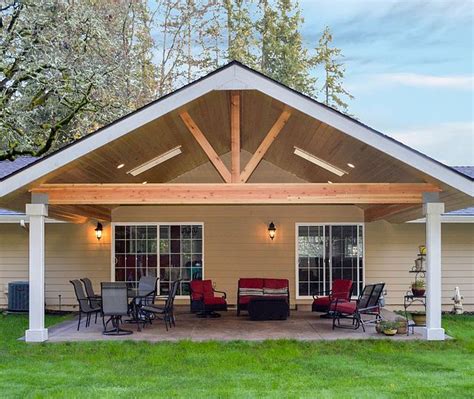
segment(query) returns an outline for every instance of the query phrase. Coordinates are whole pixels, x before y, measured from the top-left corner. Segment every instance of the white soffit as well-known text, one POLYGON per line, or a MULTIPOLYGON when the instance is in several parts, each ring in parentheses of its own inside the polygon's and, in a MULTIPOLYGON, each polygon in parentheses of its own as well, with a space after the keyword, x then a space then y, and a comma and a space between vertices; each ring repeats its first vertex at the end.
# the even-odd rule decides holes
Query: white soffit
POLYGON ((170 150, 144 163, 128 171, 127 170, 127 174, 132 174, 130 175, 136 176, 162 163, 182 153, 181 146, 177 146, 170 150))
POLYGON ((252 70, 237 63, 233 63, 183 88, 176 91, 141 109, 103 128, 97 134, 92 134, 45 158, 4 180, 0 187, 0 197, 22 187, 47 174, 93 151, 166 114, 214 90, 221 90, 225 88, 245 88, 259 91, 281 102, 339 130, 344 133, 403 162, 468 195, 474 196, 474 182, 437 162, 396 141, 329 108, 252 70))
POLYGON ((294 149, 294 154, 332 173, 340 177, 344 175, 349 173, 348 172, 337 167, 315 156, 310 153, 295 146, 294 149))

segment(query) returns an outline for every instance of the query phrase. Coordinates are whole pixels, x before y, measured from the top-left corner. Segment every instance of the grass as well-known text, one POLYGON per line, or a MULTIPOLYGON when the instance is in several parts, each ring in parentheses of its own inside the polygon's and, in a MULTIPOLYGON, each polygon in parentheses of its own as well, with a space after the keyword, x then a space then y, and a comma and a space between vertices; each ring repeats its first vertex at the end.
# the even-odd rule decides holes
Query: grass
MULTIPOLYGON (((228 343, 214 342, 197 343, 186 341, 175 343, 114 342, 26 344, 17 340, 27 326, 27 317, 14 315, 0 316, 0 397, 63 398, 123 397, 128 398, 164 397, 213 398, 393 398, 407 397, 414 398, 472 398, 474 390, 474 316, 447 316, 442 320, 448 333, 457 339, 444 342, 398 342, 383 340, 317 342, 273 341, 254 343, 237 341, 228 343)), ((61 317, 50 317, 46 320, 49 325, 62 321, 61 317)))

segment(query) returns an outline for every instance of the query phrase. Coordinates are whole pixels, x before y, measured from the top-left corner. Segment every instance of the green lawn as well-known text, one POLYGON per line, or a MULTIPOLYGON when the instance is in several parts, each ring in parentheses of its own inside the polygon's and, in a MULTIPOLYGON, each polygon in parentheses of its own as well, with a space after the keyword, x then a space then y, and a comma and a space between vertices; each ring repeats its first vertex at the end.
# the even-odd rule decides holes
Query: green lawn
MULTIPOLYGON (((110 342, 47 344, 26 344, 17 340, 27 325, 26 316, 0 316, 0 397, 83 397, 138 398, 149 397, 226 398, 230 397, 247 398, 259 397, 310 398, 472 398, 474 391, 474 316, 444 317, 444 327, 457 339, 446 342, 393 342, 388 340, 320 342, 270 341, 259 343, 236 342, 228 343, 211 342, 203 343, 182 342, 153 344, 130 342, 110 342)), ((47 317, 47 323, 52 324, 62 320, 57 317, 47 317)))

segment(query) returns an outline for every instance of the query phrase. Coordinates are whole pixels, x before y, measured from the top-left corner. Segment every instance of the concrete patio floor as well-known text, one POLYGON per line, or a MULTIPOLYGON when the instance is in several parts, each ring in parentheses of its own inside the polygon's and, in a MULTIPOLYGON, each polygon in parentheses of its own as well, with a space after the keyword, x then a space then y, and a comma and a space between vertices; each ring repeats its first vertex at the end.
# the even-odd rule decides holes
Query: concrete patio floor
MULTIPOLYGON (((222 312, 222 318, 206 319, 198 318, 195 314, 190 314, 188 308, 178 307, 175 313, 176 319, 176 327, 166 331, 164 322, 160 320, 154 321, 152 325, 148 325, 138 333, 136 325, 124 323, 123 328, 134 331, 132 335, 124 336, 103 336, 102 331, 102 322, 100 318, 96 325, 92 322, 90 327, 85 328, 85 322, 81 323, 80 331, 77 331, 77 318, 63 322, 49 329, 49 342, 113 340, 132 340, 153 342, 186 340, 197 341, 217 340, 222 341, 236 340, 259 341, 270 339, 290 339, 311 341, 316 340, 357 339, 377 339, 388 338, 381 334, 377 334, 373 325, 367 326, 365 334, 361 327, 357 330, 338 329, 332 330, 332 321, 327 319, 320 319, 319 314, 308 311, 292 311, 290 318, 284 321, 251 321, 245 313, 238 318, 235 311, 222 312)), ((389 339, 404 340, 422 339, 422 334, 416 331, 414 335, 397 335, 389 339)), ((385 311, 384 318, 393 319, 394 313, 385 311)), ((350 324, 349 320, 342 321, 350 324)))

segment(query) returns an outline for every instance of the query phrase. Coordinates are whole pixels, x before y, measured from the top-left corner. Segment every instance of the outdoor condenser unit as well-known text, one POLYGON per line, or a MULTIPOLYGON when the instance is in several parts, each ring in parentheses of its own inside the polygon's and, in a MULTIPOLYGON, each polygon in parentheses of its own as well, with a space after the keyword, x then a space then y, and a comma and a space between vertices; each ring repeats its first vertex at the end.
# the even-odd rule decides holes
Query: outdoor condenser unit
POLYGON ((28 312, 29 308, 29 282, 19 281, 15 282, 10 282, 8 285, 8 311, 13 312, 28 312))

